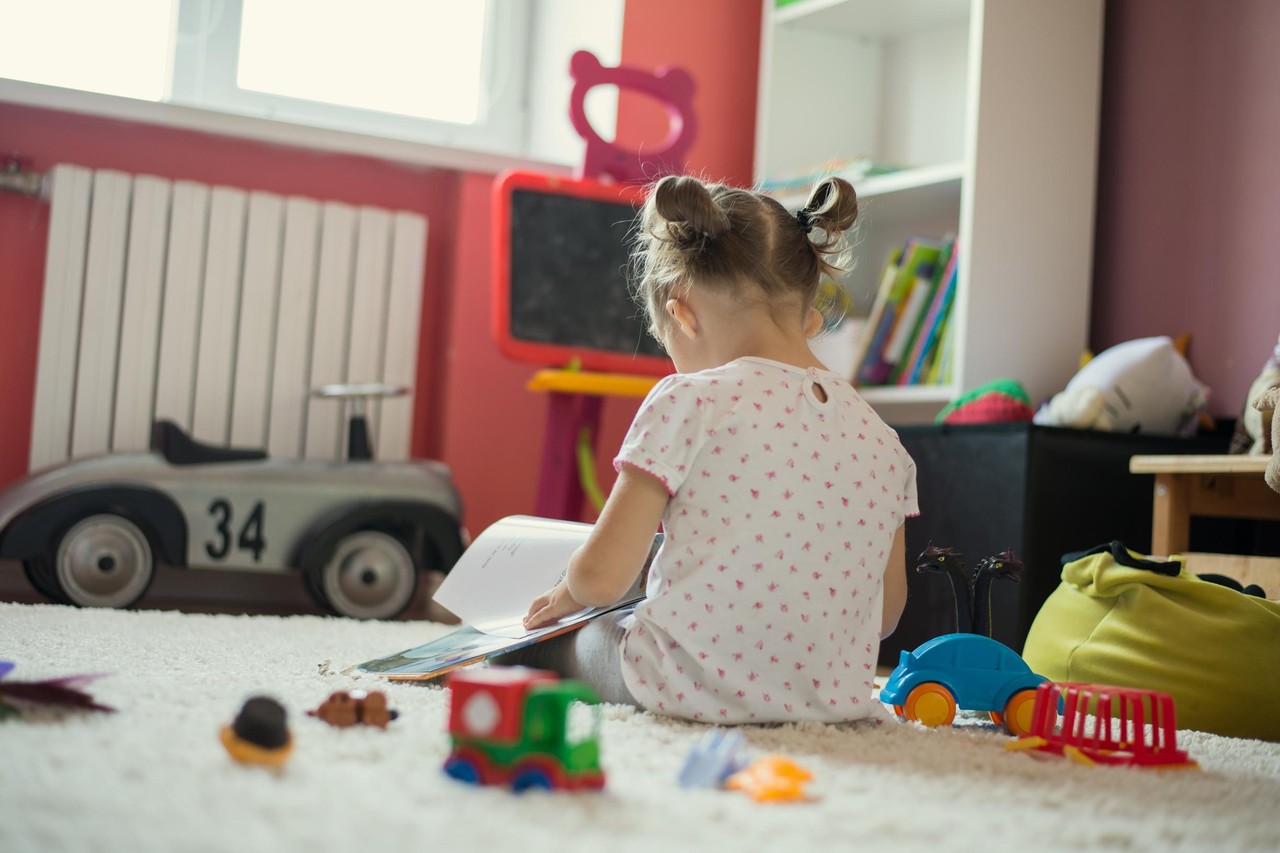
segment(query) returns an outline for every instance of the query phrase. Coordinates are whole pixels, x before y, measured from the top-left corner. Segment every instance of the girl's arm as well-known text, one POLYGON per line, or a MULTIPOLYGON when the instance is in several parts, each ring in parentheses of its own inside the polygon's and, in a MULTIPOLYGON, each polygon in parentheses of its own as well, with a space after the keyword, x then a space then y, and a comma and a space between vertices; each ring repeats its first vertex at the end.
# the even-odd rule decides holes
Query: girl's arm
POLYGON ((662 482, 656 477, 630 465, 623 465, 605 506, 586 543, 571 557, 565 577, 556 587, 533 601, 523 627, 530 630, 550 624, 587 606, 604 606, 616 602, 630 587, 643 567, 670 496, 662 482))
POLYGON ((904 526, 900 526, 896 532, 884 576, 882 627, 880 635, 882 639, 892 634, 896 628, 906 603, 907 591, 904 526))

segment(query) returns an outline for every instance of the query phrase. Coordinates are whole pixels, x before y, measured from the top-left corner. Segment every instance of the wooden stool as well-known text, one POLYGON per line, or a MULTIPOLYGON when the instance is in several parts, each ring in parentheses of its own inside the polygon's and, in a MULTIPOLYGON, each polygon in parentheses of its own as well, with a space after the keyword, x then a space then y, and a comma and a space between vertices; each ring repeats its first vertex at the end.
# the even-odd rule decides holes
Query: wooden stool
POLYGON ((1280 496, 1266 485, 1263 475, 1269 460, 1266 456, 1226 455, 1134 455, 1129 464, 1132 473, 1155 475, 1151 553, 1162 556, 1175 555, 1186 557, 1188 565, 1196 573, 1219 573, 1233 578, 1244 585, 1257 583, 1273 598, 1280 597, 1280 558, 1188 552, 1191 516, 1204 516, 1262 520, 1280 520, 1280 496))

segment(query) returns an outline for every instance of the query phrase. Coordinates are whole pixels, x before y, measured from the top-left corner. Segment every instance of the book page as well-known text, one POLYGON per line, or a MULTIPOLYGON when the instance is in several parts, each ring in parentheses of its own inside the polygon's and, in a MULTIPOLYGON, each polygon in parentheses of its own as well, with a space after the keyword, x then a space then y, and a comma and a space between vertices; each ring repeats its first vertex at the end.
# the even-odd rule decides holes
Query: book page
MULTIPOLYGON (((490 635, 513 638, 523 637, 528 633, 521 624, 533 600, 554 587, 565 574, 570 557, 586 540, 592 528, 591 524, 525 516, 512 516, 497 521, 480 534, 464 552, 435 593, 434 600, 453 613, 464 623, 490 635)), ((593 609, 589 608, 561 619, 559 626, 587 618, 593 609)))

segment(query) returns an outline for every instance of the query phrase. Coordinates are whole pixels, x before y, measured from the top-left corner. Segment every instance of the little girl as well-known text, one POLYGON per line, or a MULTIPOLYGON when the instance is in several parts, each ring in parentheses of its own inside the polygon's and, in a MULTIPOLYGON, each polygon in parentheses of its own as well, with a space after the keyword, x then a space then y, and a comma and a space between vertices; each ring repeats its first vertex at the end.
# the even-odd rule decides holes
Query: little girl
POLYGON ((649 570, 646 599, 633 610, 602 616, 576 632, 530 647, 524 658, 499 661, 539 666, 591 682, 606 701, 633 703, 661 714, 716 723, 855 720, 878 712, 871 687, 880 639, 895 628, 907 597, 902 522, 917 512, 914 464, 892 432, 844 378, 819 364, 806 343, 823 322, 813 305, 821 274, 837 270, 832 261, 858 212, 854 189, 841 178, 822 181, 798 215, 761 193, 671 176, 655 184, 642 211, 637 242, 638 289, 653 333, 671 355, 678 372, 660 381, 641 405, 614 463, 619 476, 589 540, 572 558, 563 581, 533 602, 524 624, 533 630, 584 607, 614 603, 638 577, 660 521, 665 539, 649 570))

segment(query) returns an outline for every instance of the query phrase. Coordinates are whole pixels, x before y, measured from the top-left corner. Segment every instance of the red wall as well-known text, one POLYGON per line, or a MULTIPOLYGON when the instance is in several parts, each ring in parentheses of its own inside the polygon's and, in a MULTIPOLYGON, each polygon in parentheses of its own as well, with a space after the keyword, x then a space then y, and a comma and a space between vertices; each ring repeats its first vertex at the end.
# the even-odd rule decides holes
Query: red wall
MULTIPOLYGON (((699 132, 689 155, 689 171, 707 178, 743 186, 752 186, 762 4, 740 0, 648 0, 626 3, 621 60, 623 65, 652 69, 676 64, 691 72, 695 85, 694 103, 699 132)), ((616 141, 632 150, 642 150, 645 142, 652 146, 666 138, 667 116, 652 99, 623 91, 620 96, 616 141)))
POLYGON ((1198 377, 1212 388, 1211 409, 1217 416, 1239 416, 1247 390, 1280 336, 1280 274, 1275 251, 1280 238, 1280 36, 1280 5, 1270 0, 1112 0, 1107 5, 1094 292, 1091 342, 1095 351, 1131 338, 1191 332, 1190 360, 1198 377))

